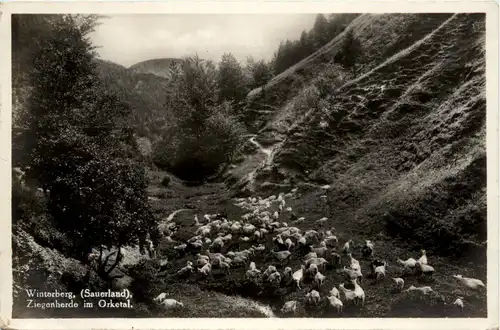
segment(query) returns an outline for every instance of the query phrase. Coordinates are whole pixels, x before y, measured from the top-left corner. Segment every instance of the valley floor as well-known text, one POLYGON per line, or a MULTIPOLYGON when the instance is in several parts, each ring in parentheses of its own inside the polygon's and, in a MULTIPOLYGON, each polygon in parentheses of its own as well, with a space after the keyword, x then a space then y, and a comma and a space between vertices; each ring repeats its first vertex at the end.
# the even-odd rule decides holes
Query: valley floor
MULTIPOLYGON (((215 268, 209 278, 204 278, 196 271, 187 278, 179 279, 175 273, 186 265, 187 259, 196 262, 195 255, 178 256, 172 247, 185 241, 196 234, 193 218, 196 213, 201 220, 204 214, 213 214, 226 209, 230 220, 238 219, 245 212, 237 207, 226 187, 218 184, 210 184, 199 187, 187 187, 174 183, 174 188, 164 188, 159 183, 163 173, 156 173, 158 180, 151 185, 150 192, 154 197, 152 203, 155 210, 165 218, 175 210, 190 207, 187 211, 179 212, 173 219, 180 229, 171 236, 179 243, 171 244, 159 244, 158 253, 169 258, 168 270, 164 273, 166 286, 161 292, 166 292, 168 297, 187 302, 186 314, 179 311, 174 315, 180 317, 204 317, 207 313, 200 306, 200 300, 185 293, 188 287, 208 293, 215 292, 246 297, 270 306, 277 316, 283 317, 279 311, 286 301, 297 300, 300 307, 296 316, 307 317, 487 317, 486 293, 467 292, 457 285, 452 275, 461 274, 466 277, 486 279, 486 267, 465 259, 457 260, 441 257, 428 250, 429 264, 436 268, 436 274, 430 279, 411 276, 402 276, 402 267, 397 263, 397 259, 419 258, 419 251, 411 251, 402 243, 381 233, 376 237, 369 237, 364 234, 363 227, 353 223, 344 223, 340 217, 330 218, 334 205, 327 205, 319 196, 329 192, 319 189, 304 191, 299 189, 297 198, 287 201, 287 206, 291 206, 298 217, 306 217, 305 223, 293 224, 285 211, 280 217, 279 221, 298 227, 302 230, 315 229, 314 221, 324 217, 329 217, 326 229, 334 228, 334 233, 339 239, 339 248, 351 238, 357 245, 370 238, 375 244, 375 258, 388 261, 387 276, 378 282, 367 277, 370 271, 369 261, 363 259, 359 249, 354 251, 353 256, 360 261, 364 278, 362 283, 366 296, 365 306, 345 306, 343 313, 339 315, 323 301, 321 305, 312 309, 304 306, 305 295, 313 288, 311 283, 305 282, 301 290, 283 284, 277 289, 262 284, 254 285, 245 279, 249 261, 245 267, 231 269, 229 275, 215 268), (422 296, 416 293, 396 292, 391 277, 404 277, 406 289, 411 286, 430 286, 436 291, 435 295, 422 296), (459 297, 463 297, 465 306, 463 312, 452 303, 459 297), (195 308, 200 314, 193 313, 195 308)), ((299 269, 302 259, 297 253, 293 253, 289 264, 281 267, 273 258, 270 251, 273 247, 272 239, 276 234, 270 233, 260 241, 238 242, 239 237, 233 236, 232 241, 239 243, 225 246, 221 252, 236 251, 246 249, 253 245, 264 244, 267 249, 250 258, 262 272, 271 264, 275 265, 282 274, 285 266, 290 266, 294 272, 299 269)), ((328 277, 319 291, 322 298, 326 297, 331 288, 345 281, 344 277, 331 267, 322 273, 328 277)), ((348 258, 343 255, 342 264, 348 267, 348 258)), ((175 316, 169 314, 163 314, 158 316, 175 316)), ((216 232, 209 237, 216 238, 216 232)), ((342 292, 341 299, 345 302, 342 292)))

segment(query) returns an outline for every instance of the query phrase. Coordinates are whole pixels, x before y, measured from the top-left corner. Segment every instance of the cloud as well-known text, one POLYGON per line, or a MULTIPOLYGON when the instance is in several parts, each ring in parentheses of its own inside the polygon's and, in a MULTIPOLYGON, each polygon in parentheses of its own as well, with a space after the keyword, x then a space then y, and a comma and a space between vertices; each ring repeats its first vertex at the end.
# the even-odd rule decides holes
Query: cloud
POLYGON ((271 59, 278 46, 280 41, 286 39, 298 39, 303 29, 309 30, 313 24, 315 15, 307 14, 283 14, 279 15, 265 14, 175 14, 166 15, 139 14, 135 15, 116 15, 104 20, 91 36, 93 43, 100 47, 98 51, 101 58, 112 61, 127 67, 138 62, 150 59, 164 57, 181 57, 198 53, 200 57, 218 62, 223 53, 232 52, 238 60, 244 61, 247 56, 252 56, 257 59, 271 59))

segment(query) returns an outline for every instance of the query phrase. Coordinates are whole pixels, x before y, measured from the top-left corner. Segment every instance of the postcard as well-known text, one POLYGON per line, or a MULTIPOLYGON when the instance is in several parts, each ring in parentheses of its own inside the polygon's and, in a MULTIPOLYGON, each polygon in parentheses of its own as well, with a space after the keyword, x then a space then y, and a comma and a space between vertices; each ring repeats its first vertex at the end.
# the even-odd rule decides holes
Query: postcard
POLYGON ((498 329, 498 137, 498 6, 493 2, 408 2, 404 1, 296 2, 19 2, 1 3, 1 76, 2 192, 1 303, 2 329, 153 329, 262 329, 343 329, 498 329))

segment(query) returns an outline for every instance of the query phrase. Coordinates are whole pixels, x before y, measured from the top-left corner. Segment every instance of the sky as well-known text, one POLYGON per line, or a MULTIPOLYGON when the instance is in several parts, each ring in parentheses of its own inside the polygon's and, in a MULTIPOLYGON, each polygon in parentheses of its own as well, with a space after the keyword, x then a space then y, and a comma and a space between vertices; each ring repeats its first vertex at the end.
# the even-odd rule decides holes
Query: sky
POLYGON ((160 14, 137 14, 133 15, 116 15, 103 19, 101 25, 90 35, 94 45, 99 46, 97 50, 102 59, 109 60, 127 67, 139 62, 151 59, 170 57, 179 58, 197 53, 202 58, 218 62, 223 53, 231 53, 240 61, 244 62, 247 56, 252 56, 257 60, 261 59, 270 60, 277 48, 281 40, 289 39, 294 40, 299 38, 302 31, 310 29, 314 25, 315 14, 160 14))

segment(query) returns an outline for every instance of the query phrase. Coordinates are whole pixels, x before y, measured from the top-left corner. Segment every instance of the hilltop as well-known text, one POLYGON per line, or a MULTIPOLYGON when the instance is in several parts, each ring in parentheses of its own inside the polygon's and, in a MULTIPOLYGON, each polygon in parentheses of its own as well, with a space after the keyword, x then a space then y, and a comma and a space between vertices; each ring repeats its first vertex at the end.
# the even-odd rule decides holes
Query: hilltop
POLYGON ((172 58, 159 58, 157 59, 153 59, 140 62, 133 65, 129 67, 130 70, 137 73, 148 73, 156 75, 161 77, 168 78, 170 73, 169 72, 172 65, 180 65, 182 59, 172 58))

